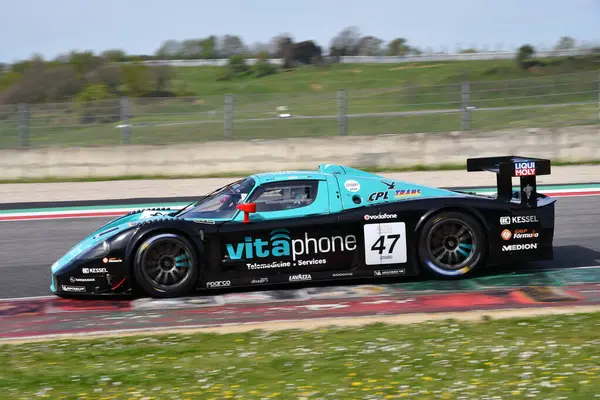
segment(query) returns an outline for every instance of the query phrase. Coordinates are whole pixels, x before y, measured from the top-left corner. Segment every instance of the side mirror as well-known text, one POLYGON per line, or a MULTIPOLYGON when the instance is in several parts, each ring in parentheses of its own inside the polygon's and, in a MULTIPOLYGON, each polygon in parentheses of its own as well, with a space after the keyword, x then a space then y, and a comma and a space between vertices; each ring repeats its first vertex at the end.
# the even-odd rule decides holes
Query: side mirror
POLYGON ((240 211, 244 212, 244 218, 243 222, 245 223, 249 223, 250 222, 249 215, 251 213, 255 213, 256 211, 256 203, 242 203, 244 204, 239 204, 235 207, 240 211))

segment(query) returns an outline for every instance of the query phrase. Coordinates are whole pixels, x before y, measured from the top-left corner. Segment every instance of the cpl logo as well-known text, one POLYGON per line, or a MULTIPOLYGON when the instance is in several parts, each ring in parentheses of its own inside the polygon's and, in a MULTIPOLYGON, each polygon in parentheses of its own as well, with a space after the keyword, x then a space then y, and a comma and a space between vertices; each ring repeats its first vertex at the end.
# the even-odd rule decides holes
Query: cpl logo
POLYGON ((506 240, 510 240, 512 236, 512 232, 510 230, 506 229, 502 231, 501 235, 502 239, 506 240))

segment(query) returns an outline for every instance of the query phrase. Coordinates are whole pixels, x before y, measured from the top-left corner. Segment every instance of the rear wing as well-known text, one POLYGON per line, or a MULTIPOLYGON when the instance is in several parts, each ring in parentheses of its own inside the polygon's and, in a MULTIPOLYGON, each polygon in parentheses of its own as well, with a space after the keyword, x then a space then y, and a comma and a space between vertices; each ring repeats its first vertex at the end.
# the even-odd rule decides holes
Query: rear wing
POLYGON ((496 174, 498 198, 504 198, 508 200, 512 199, 512 177, 520 177, 520 182, 521 204, 529 207, 533 207, 537 206, 537 193, 536 176, 545 175, 550 175, 551 171, 551 164, 550 160, 530 157, 508 156, 502 156, 498 157, 474 158, 467 159, 467 172, 482 171, 488 171, 496 174))

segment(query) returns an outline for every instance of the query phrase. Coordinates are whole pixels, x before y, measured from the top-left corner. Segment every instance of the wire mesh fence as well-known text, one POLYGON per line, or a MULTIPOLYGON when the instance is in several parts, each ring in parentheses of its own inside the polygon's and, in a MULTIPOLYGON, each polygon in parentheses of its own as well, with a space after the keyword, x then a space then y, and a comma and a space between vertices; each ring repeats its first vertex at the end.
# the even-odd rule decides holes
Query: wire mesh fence
POLYGON ((122 98, 82 103, 26 104, 0 106, 0 148, 93 146, 131 144, 162 144, 222 140, 270 139, 296 137, 448 132, 453 131, 488 131, 509 128, 527 128, 593 124, 600 124, 600 72, 580 73, 498 81, 466 82, 434 86, 408 85, 367 89, 339 89, 335 91, 322 91, 316 85, 311 93, 261 94, 239 94, 168 98, 122 98))

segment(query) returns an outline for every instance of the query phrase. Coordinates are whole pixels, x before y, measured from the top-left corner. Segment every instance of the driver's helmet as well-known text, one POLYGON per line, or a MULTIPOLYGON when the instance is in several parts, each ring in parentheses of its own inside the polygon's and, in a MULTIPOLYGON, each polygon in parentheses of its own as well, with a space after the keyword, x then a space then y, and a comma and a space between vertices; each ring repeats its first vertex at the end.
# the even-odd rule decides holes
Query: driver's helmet
POLYGON ((290 193, 290 198, 294 200, 301 200, 307 198, 308 194, 306 192, 305 188, 291 188, 290 193))

